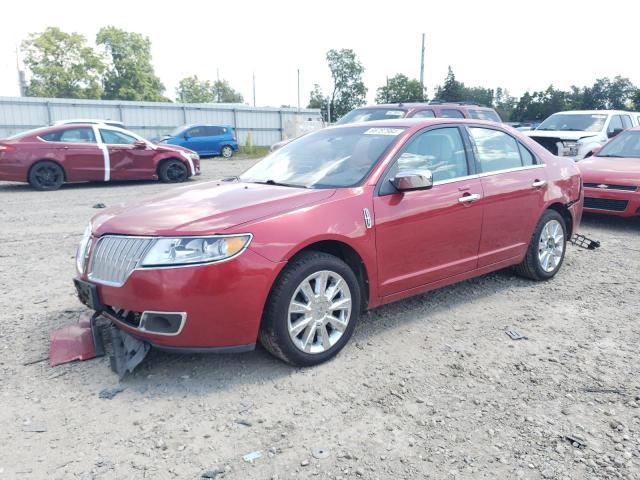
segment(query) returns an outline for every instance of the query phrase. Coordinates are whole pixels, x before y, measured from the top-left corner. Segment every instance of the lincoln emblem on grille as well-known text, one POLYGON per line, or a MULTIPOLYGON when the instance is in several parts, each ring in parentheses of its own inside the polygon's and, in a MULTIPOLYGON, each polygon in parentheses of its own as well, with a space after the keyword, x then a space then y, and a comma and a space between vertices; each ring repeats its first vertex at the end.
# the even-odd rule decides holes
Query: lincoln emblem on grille
POLYGON ((610 187, 606 184, 599 184, 598 183, 597 188, 604 189, 606 189, 610 187))

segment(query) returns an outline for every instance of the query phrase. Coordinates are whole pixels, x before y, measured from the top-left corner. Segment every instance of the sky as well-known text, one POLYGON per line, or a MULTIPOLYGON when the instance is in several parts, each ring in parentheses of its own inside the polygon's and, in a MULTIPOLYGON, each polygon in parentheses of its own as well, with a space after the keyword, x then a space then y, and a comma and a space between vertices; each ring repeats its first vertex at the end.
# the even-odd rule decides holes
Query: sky
POLYGON ((429 97, 445 78, 448 65, 452 67, 457 79, 469 86, 502 87, 517 97, 528 90, 544 90, 549 84, 565 89, 572 85, 590 85, 597 77, 621 75, 640 86, 639 35, 640 1, 602 2, 564 0, 510 1, 483 0, 433 1, 305 1, 251 0, 171 2, 159 0, 153 2, 110 0, 106 2, 31 0, 4 3, 0 36, 0 96, 17 96, 16 48, 30 32, 40 32, 50 25, 84 35, 92 45, 99 28, 109 25, 144 34, 151 39, 154 69, 166 87, 165 95, 175 99, 175 89, 180 79, 192 75, 211 80, 222 77, 244 96, 245 102, 252 103, 252 76, 256 77, 256 105, 261 106, 297 105, 297 70, 300 74, 301 107, 305 107, 314 84, 319 84, 326 95, 333 88, 325 56, 329 49, 352 48, 365 68, 364 81, 368 89, 367 100, 373 104, 376 89, 385 84, 387 76, 403 73, 411 78, 419 78, 422 33, 426 34, 425 65, 425 83, 429 97))

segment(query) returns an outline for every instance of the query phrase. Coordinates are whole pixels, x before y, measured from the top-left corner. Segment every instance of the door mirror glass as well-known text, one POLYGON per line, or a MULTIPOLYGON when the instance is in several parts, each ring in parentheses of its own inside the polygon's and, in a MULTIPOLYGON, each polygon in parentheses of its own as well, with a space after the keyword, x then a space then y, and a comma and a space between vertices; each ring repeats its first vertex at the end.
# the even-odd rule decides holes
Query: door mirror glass
POLYGON ((422 190, 431 188, 433 185, 433 176, 431 171, 425 169, 423 170, 418 170, 399 172, 391 181, 395 188, 399 191, 422 190))
POLYGON ((147 145, 145 141, 141 140, 138 140, 134 142, 134 148, 139 149, 146 149, 147 145))
POLYGON ((607 134, 608 138, 612 138, 616 136, 624 130, 625 129, 619 128, 615 128, 614 130, 610 131, 607 132, 607 134))

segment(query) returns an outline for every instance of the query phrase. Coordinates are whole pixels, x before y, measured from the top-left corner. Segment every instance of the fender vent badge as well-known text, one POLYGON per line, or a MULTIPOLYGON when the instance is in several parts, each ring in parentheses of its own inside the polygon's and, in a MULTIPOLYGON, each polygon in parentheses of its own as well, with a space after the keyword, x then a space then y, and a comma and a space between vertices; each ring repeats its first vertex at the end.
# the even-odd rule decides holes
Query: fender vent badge
POLYGON ((364 220, 365 224, 368 229, 372 228, 373 223, 371 215, 368 209, 369 208, 364 208, 363 211, 364 220))

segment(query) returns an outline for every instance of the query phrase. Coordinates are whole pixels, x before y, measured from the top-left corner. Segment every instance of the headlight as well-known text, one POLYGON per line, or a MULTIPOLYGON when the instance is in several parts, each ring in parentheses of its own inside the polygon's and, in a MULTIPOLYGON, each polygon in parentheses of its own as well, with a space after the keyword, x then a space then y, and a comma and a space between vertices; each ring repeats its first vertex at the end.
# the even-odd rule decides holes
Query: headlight
POLYGON ((194 160, 198 160, 200 158, 198 153, 192 152, 187 154, 190 158, 194 160))
POLYGON ((566 156, 574 156, 578 154, 578 142, 576 141, 563 141, 564 150, 563 155, 566 156))
POLYGON ((82 274, 84 270, 88 256, 90 240, 91 238, 91 225, 88 225, 85 230, 82 238, 78 246, 76 254, 76 265, 78 272, 82 274))
POLYGON ((141 264, 143 267, 164 266, 174 266, 214 262, 229 259, 241 253, 248 245, 252 237, 249 233, 244 235, 199 237, 167 238, 160 238, 156 240, 145 256, 141 264))

